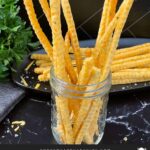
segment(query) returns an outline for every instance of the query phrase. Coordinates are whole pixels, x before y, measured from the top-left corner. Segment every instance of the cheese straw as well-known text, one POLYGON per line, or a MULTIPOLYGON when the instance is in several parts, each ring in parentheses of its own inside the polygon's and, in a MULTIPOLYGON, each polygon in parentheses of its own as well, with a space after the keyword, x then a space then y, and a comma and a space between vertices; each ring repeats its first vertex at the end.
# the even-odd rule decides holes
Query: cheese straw
POLYGON ((79 43, 76 31, 74 22, 71 10, 70 5, 68 0, 61 0, 62 4, 62 6, 65 18, 68 26, 69 34, 70 34, 72 47, 74 51, 76 62, 77 67, 78 71, 78 73, 79 73, 82 67, 82 59, 80 51, 79 43))
POLYGON ((52 54, 53 52, 52 47, 48 39, 41 28, 40 24, 39 23, 34 9, 33 2, 32 0, 24 0, 24 3, 28 16, 34 31, 42 45, 47 53, 49 57, 49 59, 53 60, 52 59, 52 54))
POLYGON ((48 62, 41 64, 40 67, 51 67, 52 63, 51 62, 48 62))
POLYGON ((52 24, 51 21, 51 12, 48 1, 46 0, 39 0, 40 6, 41 4, 42 10, 43 10, 46 17, 48 21, 50 28, 52 24))
MULTIPOLYGON (((78 82, 77 84, 80 85, 87 85, 90 79, 92 74, 92 70, 93 70, 92 68, 94 67, 93 59, 91 58, 86 58, 84 61, 82 69, 79 75, 78 82), (89 69, 90 67, 91 69, 89 69)), ((73 131, 74 131, 74 135, 76 135, 78 130, 84 119, 84 116, 81 117, 81 115, 85 115, 82 113, 84 111, 86 115, 87 111, 86 110, 82 110, 81 107, 85 107, 81 105, 79 110, 78 110, 79 112, 77 117, 75 121, 73 131)), ((86 90, 84 89, 76 89, 79 90, 86 90)), ((79 102, 78 102, 79 104, 77 105, 80 105, 81 101, 79 102)))
POLYGON ((107 25, 111 22, 114 17, 116 12, 116 8, 117 6, 118 0, 110 0, 109 3, 109 9, 108 13, 109 11, 108 15, 109 15, 107 18, 107 25))
MULTIPOLYGON (((102 37, 101 36, 101 40, 103 37, 103 40, 100 41, 99 39, 99 42, 96 42, 96 48, 99 49, 100 53, 98 59, 98 63, 96 58, 96 62, 94 63, 96 63, 98 67, 102 68, 103 67, 103 63, 105 58, 107 54, 107 50, 109 49, 111 41, 112 41, 112 37, 114 29, 116 25, 116 23, 114 19, 113 22, 112 19, 114 18, 116 11, 116 7, 118 0, 109 0, 108 5, 108 9, 106 18, 106 22, 105 25, 110 27, 108 30, 108 27, 107 27, 105 32, 102 37), (109 26, 110 22, 112 24, 112 27, 109 26), (107 39, 106 36, 104 36, 104 34, 107 34, 107 39), (112 21, 112 23, 111 22, 112 21)), ((115 19, 116 19, 117 22, 117 15, 115 19)), ((104 7, 105 9, 105 6, 104 7)))
MULTIPOLYGON (((111 45, 110 50, 107 57, 106 58, 106 59, 103 70, 102 69, 102 73, 100 77, 100 81, 102 81, 108 76, 110 69, 110 68, 112 61, 113 56, 118 45, 119 40, 121 33, 126 21, 128 15, 134 0, 127 0, 129 1, 124 0, 123 4, 121 4, 125 7, 124 8, 120 16, 119 17, 119 18, 115 31, 111 45)), ((83 127, 85 126, 89 127, 91 123, 93 120, 89 121, 91 120, 88 118, 92 117, 90 116, 96 112, 96 110, 101 108, 103 104, 101 100, 96 101, 92 102, 94 103, 92 107, 91 105, 90 112, 88 114, 86 119, 88 120, 83 123, 83 127)), ((80 143, 80 139, 81 138, 77 138, 78 140, 74 143, 80 143)), ((80 136, 82 135, 78 136, 80 137, 80 136)), ((96 119, 97 121, 97 118, 96 119)))
POLYGON ((111 63, 112 65, 112 60, 113 58, 118 45, 121 34, 122 31, 128 16, 131 8, 134 1, 135 0, 126 0, 126 1, 124 0, 123 5, 124 5, 124 9, 121 14, 118 21, 113 37, 113 39, 110 47, 110 51, 108 52, 106 60, 104 65, 104 69, 102 71, 101 81, 105 79, 108 75, 110 71, 111 63))
POLYGON ((31 59, 39 60, 50 61, 50 60, 47 54, 32 54, 31 57, 31 59))
POLYGON ((84 142, 88 144, 93 144, 94 142, 94 137, 95 133, 97 136, 99 133, 99 126, 98 119, 100 115, 101 110, 102 110, 103 105, 103 101, 102 103, 100 99, 99 101, 101 102, 97 102, 97 107, 95 109, 96 111, 92 120, 93 120, 91 123, 89 128, 84 137, 84 142))
POLYGON ((150 70, 150 68, 133 68, 131 69, 126 69, 118 71, 120 72, 142 72, 140 71, 144 72, 145 70, 145 72, 150 70))
POLYGON ((145 79, 147 78, 144 79, 140 79, 136 78, 137 79, 133 78, 132 79, 128 79, 118 80, 112 80, 112 85, 118 85, 122 84, 120 85, 124 84, 137 83, 148 81, 150 81, 150 78, 145 79))
POLYGON ((103 13, 102 11, 102 16, 100 24, 97 38, 96 42, 96 46, 97 48, 97 43, 98 43, 105 32, 106 30, 106 28, 108 24, 105 23, 107 23, 107 19, 109 11, 109 1, 111 0, 105 0, 104 2, 103 13))
POLYGON ((69 37, 69 33, 67 33, 65 39, 65 52, 64 56, 66 65, 66 70, 69 75, 70 79, 73 84, 76 84, 77 80, 77 76, 73 66, 72 63, 72 61, 69 55, 70 41, 69 37))
POLYGON ((38 76, 38 80, 41 82, 45 82, 49 80, 50 79, 50 75, 48 74, 41 74, 38 76))
POLYGON ((131 79, 137 79, 141 80, 150 79, 150 69, 146 71, 137 71, 139 72, 131 71, 121 72, 113 73, 112 75, 112 79, 115 80, 131 79))
MULTIPOLYGON (((105 81, 109 74, 112 68, 112 72, 113 84, 121 84, 136 81, 145 81, 150 79, 150 70, 148 64, 150 61, 150 43, 123 49, 122 52, 116 51, 123 28, 134 0, 123 0, 116 14, 116 8, 119 0, 105 0, 99 29, 95 46, 94 48, 80 48, 77 34, 69 0, 50 0, 49 2, 46 0, 38 0, 51 28, 52 32, 53 47, 42 30, 36 16, 32 0, 24 0, 24 2, 30 21, 35 32, 47 54, 32 54, 31 59, 36 62, 37 68, 33 69, 38 76, 38 80, 44 82, 50 80, 50 69, 52 64, 54 73, 52 79, 56 77, 55 82, 59 82, 64 85, 58 86, 51 81, 51 83, 55 100, 54 110, 56 111, 56 125, 54 121, 53 130, 54 134, 58 135, 59 142, 66 144, 80 144, 83 142, 87 144, 94 144, 96 135, 98 139, 102 131, 99 131, 99 122, 103 115, 106 103, 103 101, 106 99, 106 95, 100 91, 103 87, 99 87, 100 83, 108 84, 107 87, 106 92, 108 92, 110 85, 110 83, 101 82, 105 81), (63 37, 61 27, 61 5, 63 12, 67 24, 68 30, 65 37, 63 37), (70 92, 73 94, 69 96, 70 92), (143 66, 143 69, 139 68, 143 66)), ((38 89, 40 84, 35 87, 38 89)), ((33 64, 29 64, 30 67, 33 64)))
POLYGON ((119 49, 117 49, 119 50, 115 53, 120 54, 133 51, 137 51, 142 48, 146 48, 147 46, 147 49, 150 45, 150 43, 146 43, 138 45, 137 45, 130 47, 119 49))
POLYGON ((84 60, 84 61, 82 69, 79 75, 77 85, 84 85, 88 84, 88 82, 91 76, 92 70, 92 69, 94 66, 93 58, 91 57, 87 58, 84 60))
POLYGON ((36 66, 39 66, 45 63, 50 63, 50 61, 40 60, 36 60, 35 64, 36 62, 36 66))
POLYGON ((104 60, 106 55, 104 55, 108 53, 108 51, 107 51, 109 47, 108 43, 110 42, 110 37, 112 37, 113 32, 116 26, 118 19, 118 17, 122 11, 122 7, 121 6, 114 18, 109 25, 106 31, 102 37, 100 41, 98 41, 96 46, 97 52, 96 50, 94 51, 93 52, 93 58, 95 61, 96 64, 97 62, 99 67, 101 63, 101 65, 105 62, 102 60, 104 60))
POLYGON ((115 55, 113 60, 117 60, 131 57, 144 54, 149 53, 150 53, 150 43, 148 43, 141 45, 127 48, 121 49, 116 51, 116 55, 115 55))
POLYGON ((49 70, 50 72, 50 67, 49 66, 47 67, 38 67, 34 69, 34 73, 38 74, 42 74, 45 70, 49 70))
POLYGON ((112 65, 111 70, 113 71, 111 72, 116 72, 121 70, 133 68, 137 68, 144 67, 144 68, 148 66, 150 62, 150 59, 148 58, 145 59, 137 60, 136 61, 124 62, 120 64, 116 64, 112 65))
MULTIPOLYGON (((66 81, 64 82, 69 82, 69 81, 66 70, 64 69, 65 67, 65 62, 64 57, 65 47, 63 39, 61 30, 60 15, 60 0, 51 0, 50 3, 51 8, 52 24, 53 45, 53 57, 54 71, 56 76, 60 79, 66 81)), ((56 102, 58 108, 59 108, 61 120, 61 123, 63 127, 63 131, 65 136, 66 142, 66 144, 73 144, 74 142, 73 132, 71 123, 70 119, 70 115, 68 105, 68 101, 66 98, 60 97, 56 97, 57 103, 56 102)))
MULTIPOLYGON (((87 100, 86 98, 85 100, 83 99, 81 103, 81 105, 78 115, 76 122, 75 120, 74 130, 75 138, 76 136, 75 144, 81 144, 82 141, 87 129, 89 128, 86 122, 86 118, 87 114, 89 115, 91 113, 88 113, 88 112, 91 106, 92 106, 92 102, 95 103, 92 101, 96 101, 91 99, 87 100), (84 124, 81 126, 82 122, 84 124), (81 130, 80 128, 81 127, 81 130)), ((94 67, 92 71, 92 75, 90 81, 89 80, 89 85, 90 85, 94 84, 98 82, 100 77, 100 70, 98 68, 94 67)), ((93 87, 89 86, 90 87, 87 87, 86 91, 89 91, 94 90, 93 87)), ((88 92, 85 96, 85 97, 92 96, 89 92, 89 95, 88 92)), ((91 117, 93 118, 93 116, 89 116, 91 117)), ((94 112, 93 113, 94 115, 94 112)))
POLYGON ((123 59, 118 59, 120 60, 113 61, 112 65, 121 64, 126 62, 130 63, 128 62, 135 61, 136 62, 138 60, 143 60, 147 58, 150 58, 150 53, 148 54, 140 55, 136 56, 123 59))

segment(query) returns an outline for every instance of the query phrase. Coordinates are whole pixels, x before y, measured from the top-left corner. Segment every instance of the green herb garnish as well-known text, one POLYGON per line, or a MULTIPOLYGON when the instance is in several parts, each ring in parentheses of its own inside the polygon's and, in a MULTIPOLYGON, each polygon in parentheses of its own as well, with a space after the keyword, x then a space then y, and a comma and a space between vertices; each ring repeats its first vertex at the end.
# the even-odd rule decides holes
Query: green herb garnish
POLYGON ((10 74, 11 67, 13 62, 16 62, 16 64, 19 64, 22 60, 25 55, 29 52, 29 46, 34 46, 37 44, 31 43, 31 40, 33 36, 31 29, 32 28, 26 28, 26 24, 21 18, 18 14, 19 14, 20 7, 16 5, 19 0, 0 0, 0 80, 6 79, 10 74))

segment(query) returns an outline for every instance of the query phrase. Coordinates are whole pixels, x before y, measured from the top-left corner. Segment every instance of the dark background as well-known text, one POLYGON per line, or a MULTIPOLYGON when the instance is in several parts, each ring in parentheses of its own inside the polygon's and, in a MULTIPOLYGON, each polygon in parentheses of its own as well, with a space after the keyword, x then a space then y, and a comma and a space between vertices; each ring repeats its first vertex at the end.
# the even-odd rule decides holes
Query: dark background
MULTIPOLYGON (((99 25, 102 8, 104 0, 70 0, 71 5, 74 18, 76 26, 79 39, 79 40, 94 39, 96 38, 99 25)), ((131 37, 138 38, 136 37, 145 38, 149 38, 150 36, 150 0, 135 0, 133 7, 131 11, 123 32, 122 37, 131 37)), ((51 31, 48 25, 47 21, 39 4, 38 0, 33 0, 35 5, 37 16, 42 27, 47 36, 51 39, 51 31)), ((28 25, 29 25, 29 21, 24 8, 23 1, 21 0, 20 3, 21 7, 21 11, 20 14, 24 20, 26 20, 28 25)), ((67 29, 66 30, 66 25, 63 17, 62 15, 63 29, 63 33, 65 33, 67 29)), ((123 0, 119 0, 119 5, 122 1, 123 0)))

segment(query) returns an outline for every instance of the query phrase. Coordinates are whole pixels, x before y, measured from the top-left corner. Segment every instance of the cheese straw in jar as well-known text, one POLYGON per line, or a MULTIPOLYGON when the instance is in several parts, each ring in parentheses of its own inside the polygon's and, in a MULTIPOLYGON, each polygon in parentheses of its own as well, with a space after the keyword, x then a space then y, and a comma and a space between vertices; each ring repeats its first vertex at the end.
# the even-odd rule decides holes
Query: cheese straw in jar
POLYGON ((98 82, 100 75, 100 70, 95 67, 94 66, 91 73, 91 77, 89 80, 88 85, 78 85, 70 84, 59 79, 55 76, 54 71, 54 67, 51 71, 51 77, 50 81, 52 90, 52 105, 51 116, 52 122, 51 124, 52 132, 54 136, 56 141, 60 144, 94 144, 98 144, 100 141, 102 137, 104 132, 105 122, 107 112, 107 108, 108 96, 111 85, 111 74, 109 74, 107 78, 103 81, 102 82, 98 82), (64 112, 67 110, 60 111, 62 103, 63 102, 67 102, 69 109, 69 120, 67 120, 71 125, 73 134, 71 138, 73 138, 74 143, 69 143, 67 136, 71 134, 67 132, 64 127, 66 122, 62 119, 62 113, 64 113, 63 115, 68 115, 64 112))

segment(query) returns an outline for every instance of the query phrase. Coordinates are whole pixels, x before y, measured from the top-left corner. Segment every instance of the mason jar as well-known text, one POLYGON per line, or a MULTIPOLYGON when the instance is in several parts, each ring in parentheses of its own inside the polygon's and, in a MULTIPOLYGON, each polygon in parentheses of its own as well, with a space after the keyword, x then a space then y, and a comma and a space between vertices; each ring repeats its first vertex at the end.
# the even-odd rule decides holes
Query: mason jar
POLYGON ((55 139, 58 144, 98 144, 101 140, 103 136, 106 120, 107 110, 107 106, 109 93, 111 86, 111 74, 109 74, 107 78, 103 81, 95 84, 89 85, 76 85, 68 83, 65 82, 59 79, 55 76, 54 70, 52 67, 50 75, 51 73, 50 83, 52 92, 51 109, 51 127, 53 135, 55 139))

